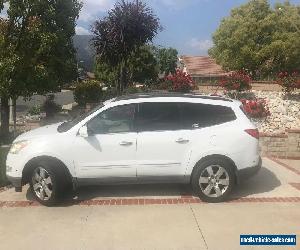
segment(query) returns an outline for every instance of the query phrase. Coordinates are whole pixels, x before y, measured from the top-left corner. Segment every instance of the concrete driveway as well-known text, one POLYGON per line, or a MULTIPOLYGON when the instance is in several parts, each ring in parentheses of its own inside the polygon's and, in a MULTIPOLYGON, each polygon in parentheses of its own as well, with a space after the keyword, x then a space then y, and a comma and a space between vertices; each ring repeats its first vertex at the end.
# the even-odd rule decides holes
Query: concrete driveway
POLYGON ((232 196, 230 202, 215 204, 202 203, 198 198, 192 196, 189 186, 181 185, 106 186, 80 189, 77 197, 57 207, 49 208, 41 206, 32 200, 31 194, 26 187, 22 193, 16 193, 11 189, 0 193, 0 249, 31 249, 35 248, 50 249, 217 249, 299 249, 300 223, 300 161, 292 161, 263 158, 263 167, 258 175, 238 187, 232 196), (239 247, 239 234, 296 234, 298 242, 297 247, 239 247))

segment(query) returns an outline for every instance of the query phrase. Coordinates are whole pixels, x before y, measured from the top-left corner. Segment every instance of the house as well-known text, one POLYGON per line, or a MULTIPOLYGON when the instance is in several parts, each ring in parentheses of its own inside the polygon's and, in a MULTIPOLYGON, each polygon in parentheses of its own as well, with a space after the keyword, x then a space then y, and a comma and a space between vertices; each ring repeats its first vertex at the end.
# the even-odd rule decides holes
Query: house
POLYGON ((208 56, 182 56, 180 57, 179 58, 179 66, 184 72, 188 73, 192 77, 195 82, 200 83, 216 83, 220 79, 228 74, 227 72, 223 70, 221 66, 216 63, 215 60, 208 56))

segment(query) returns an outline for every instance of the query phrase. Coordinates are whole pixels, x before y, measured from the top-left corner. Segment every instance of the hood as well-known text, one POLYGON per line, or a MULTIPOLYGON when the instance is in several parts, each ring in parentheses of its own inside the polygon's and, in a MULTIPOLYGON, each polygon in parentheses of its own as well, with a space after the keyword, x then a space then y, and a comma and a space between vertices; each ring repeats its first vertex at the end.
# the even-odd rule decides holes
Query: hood
POLYGON ((58 134, 57 127, 62 123, 56 123, 58 124, 54 124, 45 126, 35 129, 32 130, 24 133, 19 136, 18 136, 16 140, 18 141, 22 140, 29 139, 42 136, 54 134, 58 134))

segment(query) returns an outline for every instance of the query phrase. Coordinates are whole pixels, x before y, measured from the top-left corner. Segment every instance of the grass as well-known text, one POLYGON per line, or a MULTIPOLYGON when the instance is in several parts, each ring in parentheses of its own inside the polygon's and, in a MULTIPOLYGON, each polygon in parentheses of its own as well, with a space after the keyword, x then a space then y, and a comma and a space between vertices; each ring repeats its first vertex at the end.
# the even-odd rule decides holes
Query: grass
POLYGON ((9 148, 0 147, 0 187, 4 186, 8 184, 8 182, 6 178, 6 166, 5 162, 6 160, 6 156, 8 152, 9 148))

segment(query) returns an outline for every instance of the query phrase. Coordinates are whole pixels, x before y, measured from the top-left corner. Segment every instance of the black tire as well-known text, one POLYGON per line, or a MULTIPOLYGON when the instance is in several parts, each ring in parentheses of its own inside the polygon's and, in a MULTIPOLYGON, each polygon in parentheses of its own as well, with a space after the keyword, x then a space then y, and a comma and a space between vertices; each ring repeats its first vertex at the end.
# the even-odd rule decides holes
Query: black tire
POLYGON ((194 191, 199 197, 203 201, 211 203, 215 203, 225 201, 228 197, 232 190, 235 184, 235 177, 234 168, 230 162, 226 159, 219 157, 214 158, 210 158, 205 160, 201 162, 196 165, 192 175, 191 182, 192 187, 194 191), (225 172, 218 179, 216 175, 221 167, 225 172), (208 174, 208 170, 213 170, 213 175, 208 174), (226 184, 228 181, 228 185, 223 185, 220 183, 226 184), (199 179, 201 175, 201 180, 199 179), (205 182, 208 181, 208 183, 205 182))
POLYGON ((31 173, 30 180, 30 185, 34 198, 40 203, 46 206, 51 206, 55 205, 60 202, 67 187, 67 179, 63 169, 57 162, 53 161, 39 161, 34 167, 31 173), (36 178, 36 173, 41 173, 41 169, 46 172, 43 184, 38 183, 36 178), (40 191, 45 189, 41 185, 47 186, 48 194, 51 190, 51 194, 49 197, 45 191, 40 191), (35 190, 34 184, 38 184, 40 188, 35 190), (50 176, 51 184, 46 183, 46 179, 48 181, 50 176), (41 197, 43 192, 44 199, 41 197))

